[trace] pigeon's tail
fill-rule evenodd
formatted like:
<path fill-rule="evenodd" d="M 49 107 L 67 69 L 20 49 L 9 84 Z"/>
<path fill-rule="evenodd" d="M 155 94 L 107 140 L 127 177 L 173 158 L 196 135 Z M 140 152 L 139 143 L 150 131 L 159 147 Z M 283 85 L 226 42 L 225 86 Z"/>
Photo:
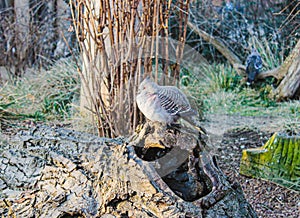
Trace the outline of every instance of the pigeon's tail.
<path fill-rule="evenodd" d="M 195 127 L 201 134 L 206 135 L 207 135 L 206 128 L 205 130 L 202 126 L 198 125 L 200 126 L 195 126 Z"/>
<path fill-rule="evenodd" d="M 207 131 L 202 127 L 200 121 L 199 122 L 198 115 L 197 117 L 194 113 L 194 115 L 186 116 L 186 113 L 185 116 L 180 116 L 191 125 L 198 131 L 202 134 L 205 135 L 207 135 Z"/>

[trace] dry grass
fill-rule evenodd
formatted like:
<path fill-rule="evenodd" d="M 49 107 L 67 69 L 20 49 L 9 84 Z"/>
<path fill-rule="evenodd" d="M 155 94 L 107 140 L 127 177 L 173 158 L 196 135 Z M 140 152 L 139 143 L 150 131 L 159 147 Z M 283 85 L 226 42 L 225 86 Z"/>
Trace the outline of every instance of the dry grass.
<path fill-rule="evenodd" d="M 71 124 L 74 129 L 97 134 L 97 126 L 82 116 L 80 112 L 79 103 L 79 95 L 80 85 L 79 76 L 77 72 L 76 65 L 70 60 L 56 62 L 48 71 L 37 72 L 32 70 L 28 71 L 25 77 L 13 82 L 8 82 L 0 88 L 0 109 L 6 113 L 5 119 L 31 119 L 36 121 L 51 122 L 63 122 Z M 226 114 L 242 116 L 267 116 L 282 117 L 284 121 L 282 128 L 296 133 L 299 129 L 300 105 L 299 101 L 277 102 L 267 98 L 267 93 L 262 92 L 262 88 L 266 89 L 267 86 L 263 84 L 262 87 L 242 87 L 242 85 L 233 81 L 233 75 L 228 75 L 231 71 L 224 66 L 208 68 L 211 74 L 220 69 L 213 77 L 207 76 L 206 80 L 196 80 L 190 79 L 190 83 L 183 89 L 186 93 L 191 95 L 192 100 L 198 108 L 204 112 L 204 116 L 210 114 Z M 225 75 L 227 78 L 221 78 Z M 1 117 L 4 117 L 3 112 Z"/>
<path fill-rule="evenodd" d="M 20 118 L 33 118 L 36 120 L 48 121 L 46 120 L 58 120 L 70 118 L 72 109 L 72 105 L 74 101 L 78 101 L 79 95 L 79 78 L 77 71 L 73 62 L 69 60 L 61 60 L 53 65 L 49 70 L 43 70 L 39 72 L 32 69 L 27 71 L 24 77 L 5 83 L 1 88 L 0 103 L 0 110 L 10 114 L 14 114 Z"/>

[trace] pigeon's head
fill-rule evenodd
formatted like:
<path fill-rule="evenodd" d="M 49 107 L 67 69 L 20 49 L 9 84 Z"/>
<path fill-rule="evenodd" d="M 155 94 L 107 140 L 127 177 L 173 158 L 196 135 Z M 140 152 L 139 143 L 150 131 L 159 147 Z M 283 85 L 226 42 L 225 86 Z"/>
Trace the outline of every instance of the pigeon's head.
<path fill-rule="evenodd" d="M 138 90 L 139 93 L 144 92 L 151 93 L 155 93 L 157 91 L 158 85 L 154 82 L 152 80 L 148 75 L 140 84 Z"/>

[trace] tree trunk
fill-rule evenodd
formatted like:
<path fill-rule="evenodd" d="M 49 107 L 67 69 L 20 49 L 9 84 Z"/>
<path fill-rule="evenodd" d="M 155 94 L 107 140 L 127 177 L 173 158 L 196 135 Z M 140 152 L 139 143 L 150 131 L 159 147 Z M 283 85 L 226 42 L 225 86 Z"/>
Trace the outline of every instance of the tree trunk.
<path fill-rule="evenodd" d="M 248 149 L 244 150 L 242 156 L 240 166 L 240 173 L 247 176 L 262 178 L 276 183 L 291 189 L 298 191 L 300 191 L 300 136 L 288 136 L 284 134 L 275 133 L 263 147 L 257 148 Z"/>
<path fill-rule="evenodd" d="M 0 178 L 1 196 L 0 213 L 6 217 L 63 217 L 67 216 L 86 217 L 101 217 L 109 214 L 120 217 L 257 217 L 250 205 L 246 202 L 241 187 L 237 184 L 230 184 L 217 166 L 214 158 L 204 149 L 203 136 L 178 128 L 165 128 L 147 125 L 139 133 L 134 135 L 129 139 L 114 139 L 100 138 L 86 134 L 63 129 L 53 129 L 41 126 L 26 132 L 20 132 L 14 141 L 1 141 L 0 160 Z M 154 143 L 164 143 L 163 148 L 151 147 Z"/>
<path fill-rule="evenodd" d="M 55 39 L 56 41 L 56 47 L 53 55 L 55 58 L 68 57 L 68 56 L 73 54 L 73 53 L 77 48 L 75 42 L 76 38 L 75 37 L 74 31 L 71 31 L 72 29 L 71 10 L 68 4 L 63 0 L 57 0 L 57 5 L 55 6 L 57 11 L 56 13 L 57 15 L 55 19 L 55 28 L 57 38 Z"/>
<path fill-rule="evenodd" d="M 65 15 L 68 9 L 67 4 L 62 1 L 64 0 L 45 1 L 31 0 L 7 0 L 0 3 L 1 16 L 0 21 L 1 30 L 0 33 L 1 34 L 0 47 L 4 49 L 0 55 L 0 65 L 6 66 L 12 75 L 19 76 L 24 74 L 27 67 L 49 67 L 49 62 L 52 62 L 53 57 L 59 57 L 66 47 L 62 37 L 63 33 L 61 32 L 67 32 L 67 28 L 62 28 L 63 23 L 68 23 Z"/>
<path fill-rule="evenodd" d="M 23 72 L 24 74 L 24 69 L 26 65 L 26 60 L 28 53 L 29 46 L 30 40 L 29 36 L 30 28 L 29 30 L 30 24 L 29 26 L 30 19 L 29 8 L 30 1 L 28 0 L 15 0 L 14 2 L 15 18 L 15 27 L 14 25 L 15 31 L 15 35 L 14 48 L 12 48 L 12 52 L 14 52 L 10 55 L 17 57 L 16 58 L 14 65 L 14 74 L 20 77 Z"/>
<path fill-rule="evenodd" d="M 286 58 L 285 62 L 271 75 L 273 75 L 279 79 L 283 78 L 279 85 L 273 93 L 273 96 L 279 101 L 294 98 L 296 98 L 300 96 L 300 40 L 298 40 L 298 42 L 295 47 L 292 51 L 290 55 Z"/>
<path fill-rule="evenodd" d="M 271 76 L 272 76 L 279 80 L 283 79 L 286 76 L 293 64 L 299 62 L 300 50 L 300 41 L 299 39 L 295 47 L 291 52 L 284 62 L 280 67 L 264 72 L 260 73 L 258 76 L 258 78 L 265 78 Z M 297 71 L 296 72 L 297 74 Z"/>

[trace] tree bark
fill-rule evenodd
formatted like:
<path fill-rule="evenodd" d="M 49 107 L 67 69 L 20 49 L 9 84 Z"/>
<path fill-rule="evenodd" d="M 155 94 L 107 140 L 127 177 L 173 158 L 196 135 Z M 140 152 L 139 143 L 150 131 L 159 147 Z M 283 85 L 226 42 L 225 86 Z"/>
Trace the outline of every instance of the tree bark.
<path fill-rule="evenodd" d="M 100 138 L 86 134 L 63 129 L 45 127 L 41 126 L 26 132 L 20 132 L 14 141 L 1 141 L 0 160 L 0 182 L 1 194 L 0 213 L 6 217 L 62 217 L 66 216 L 87 217 L 105 217 L 109 215 L 127 217 L 257 217 L 251 206 L 246 202 L 241 187 L 237 184 L 230 184 L 217 166 L 214 158 L 203 147 L 202 136 L 195 137 L 194 133 L 147 125 L 129 139 L 114 139 Z M 164 149 L 155 147 L 145 148 L 144 146 L 153 145 L 153 142 L 164 143 Z"/>
<path fill-rule="evenodd" d="M 279 79 L 283 78 L 279 85 L 273 93 L 272 95 L 279 101 L 295 98 L 299 98 L 300 94 L 300 39 L 291 53 L 287 58 L 285 61 L 274 73 Z"/>
<path fill-rule="evenodd" d="M 74 31 L 70 31 L 72 30 L 71 10 L 70 7 L 66 1 L 64 0 L 57 0 L 56 11 L 57 9 L 57 14 L 55 22 L 56 39 L 57 43 L 56 42 L 56 47 L 53 54 L 55 58 L 67 57 L 70 55 L 72 55 L 75 50 L 76 46 L 75 41 L 75 36 Z"/>
<path fill-rule="evenodd" d="M 265 78 L 270 76 L 274 77 L 278 80 L 280 80 L 284 78 L 290 70 L 291 66 L 292 68 L 292 72 L 294 67 L 292 67 L 293 64 L 297 64 L 299 62 L 300 50 L 300 40 L 299 40 L 296 45 L 294 49 L 293 49 L 288 57 L 287 57 L 282 65 L 274 69 L 260 73 L 258 76 L 258 78 Z M 295 71 L 296 73 L 298 72 L 296 71 Z"/>
<path fill-rule="evenodd" d="M 240 173 L 247 176 L 261 178 L 274 182 L 282 186 L 298 191 L 300 191 L 300 160 L 299 156 L 300 146 L 300 136 L 289 136 L 285 134 L 281 133 L 275 133 L 269 140 L 265 145 L 259 148 L 254 148 L 243 150 L 240 166 Z"/>
<path fill-rule="evenodd" d="M 14 70 L 14 74 L 17 76 L 21 76 L 22 72 L 23 74 L 26 63 L 24 60 L 26 60 L 28 54 L 29 44 L 30 39 L 28 38 L 30 29 L 29 30 L 30 25 L 29 24 L 30 20 L 29 5 L 30 2 L 27 0 L 15 0 L 14 2 L 15 18 L 15 27 L 14 25 L 15 31 L 15 38 L 14 47 L 12 50 L 12 56 L 16 56 L 16 59 L 14 65 L 15 69 Z"/>

